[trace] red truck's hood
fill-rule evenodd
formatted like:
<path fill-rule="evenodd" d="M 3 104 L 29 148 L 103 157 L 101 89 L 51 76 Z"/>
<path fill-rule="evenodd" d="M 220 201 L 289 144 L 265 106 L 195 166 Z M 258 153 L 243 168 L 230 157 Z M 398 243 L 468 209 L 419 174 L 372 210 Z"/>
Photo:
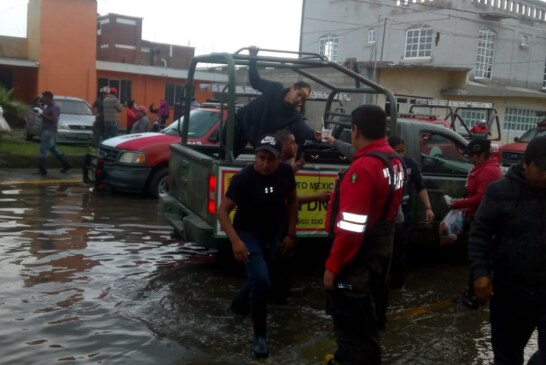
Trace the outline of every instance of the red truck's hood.
<path fill-rule="evenodd" d="M 513 143 L 507 144 L 503 146 L 503 151 L 520 152 L 524 152 L 527 146 L 527 143 L 523 142 L 517 142 Z"/>
<path fill-rule="evenodd" d="M 175 143 L 180 142 L 180 137 L 163 134 L 164 133 L 146 132 L 148 133 L 143 133 L 124 135 L 119 136 L 108 139 L 102 142 L 102 145 L 118 149 L 137 151 L 156 145 L 169 145 Z"/>

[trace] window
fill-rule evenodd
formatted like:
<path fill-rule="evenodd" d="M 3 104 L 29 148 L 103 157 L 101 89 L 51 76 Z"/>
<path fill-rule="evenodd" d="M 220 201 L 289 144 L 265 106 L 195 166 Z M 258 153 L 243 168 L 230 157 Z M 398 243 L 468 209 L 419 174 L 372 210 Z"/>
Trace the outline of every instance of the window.
<path fill-rule="evenodd" d="M 337 57 L 338 45 L 339 38 L 337 36 L 329 34 L 329 35 L 324 36 L 319 39 L 319 54 L 327 57 L 328 60 L 335 62 L 337 61 Z"/>
<path fill-rule="evenodd" d="M 424 131 L 420 133 L 420 146 L 421 152 L 422 172 L 428 174 L 448 175 L 466 177 L 473 165 L 463 155 L 464 146 L 444 135 L 438 132 L 426 132 Z"/>
<path fill-rule="evenodd" d="M 487 120 L 487 114 L 485 110 L 464 109 L 460 111 L 460 113 L 461 117 L 468 128 L 469 128 L 477 124 L 483 119 Z"/>
<path fill-rule="evenodd" d="M 169 106 L 173 106 L 178 103 L 181 103 L 183 94 L 183 90 L 184 86 L 182 85 L 178 85 L 169 83 L 165 83 L 165 90 L 164 99 L 168 102 Z"/>
<path fill-rule="evenodd" d="M 476 67 L 474 73 L 475 78 L 480 79 L 491 79 L 492 69 L 494 57 L 495 45 L 495 39 L 496 35 L 492 32 L 487 30 L 479 30 L 478 43 L 477 56 Z"/>
<path fill-rule="evenodd" d="M 368 43 L 371 44 L 375 44 L 376 42 L 377 34 L 375 29 L 369 29 L 368 32 Z"/>
<path fill-rule="evenodd" d="M 503 128 L 504 130 L 521 131 L 526 131 L 533 127 L 535 127 L 539 121 L 541 121 L 546 113 L 544 111 L 540 111 L 515 107 L 506 107 L 505 111 L 505 115 Z"/>
<path fill-rule="evenodd" d="M 131 98 L 131 80 L 119 80 L 99 78 L 98 81 L 98 87 L 99 89 L 104 86 L 113 87 L 119 91 L 117 96 L 121 104 L 126 104 Z"/>
<path fill-rule="evenodd" d="M 404 58 L 408 59 L 429 58 L 431 57 L 432 41 L 432 37 L 433 29 L 429 27 L 420 26 L 416 28 L 409 29 L 406 34 L 406 38 L 405 53 Z"/>

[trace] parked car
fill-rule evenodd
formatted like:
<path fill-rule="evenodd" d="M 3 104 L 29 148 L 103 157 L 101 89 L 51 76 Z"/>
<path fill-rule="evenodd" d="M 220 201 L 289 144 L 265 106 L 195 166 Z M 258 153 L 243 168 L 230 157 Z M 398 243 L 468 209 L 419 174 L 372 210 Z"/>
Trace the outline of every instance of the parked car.
<path fill-rule="evenodd" d="M 530 141 L 536 137 L 546 135 L 546 123 L 542 124 L 542 123 L 533 128 L 532 128 L 526 132 L 520 137 L 514 138 L 514 143 L 504 145 L 503 150 L 501 163 L 501 167 L 504 173 L 511 165 L 518 163 L 522 160 L 527 145 Z"/>
<path fill-rule="evenodd" d="M 137 193 L 145 193 L 155 197 L 168 191 L 168 167 L 170 156 L 170 145 L 174 143 L 180 143 L 180 131 L 184 122 L 182 117 L 171 124 L 160 133 L 151 132 L 118 136 L 104 141 L 100 144 L 98 155 L 90 154 L 86 155 L 83 172 L 84 182 L 93 184 L 97 190 L 104 190 L 108 188 L 117 191 Z M 192 110 L 188 134 L 188 143 L 193 144 L 215 146 L 219 144 L 219 131 L 221 119 L 221 112 L 219 108 L 207 107 Z"/>
<path fill-rule="evenodd" d="M 87 144 L 91 143 L 93 136 L 92 130 L 95 117 L 89 104 L 84 100 L 79 98 L 67 96 L 55 96 L 54 101 L 60 108 L 60 113 L 58 127 L 57 141 L 60 143 L 68 143 Z M 32 108 L 27 115 L 25 119 L 26 139 L 30 141 L 35 137 L 41 137 L 42 121 L 41 116 L 42 110 L 41 99 L 38 97 L 34 100 Z"/>

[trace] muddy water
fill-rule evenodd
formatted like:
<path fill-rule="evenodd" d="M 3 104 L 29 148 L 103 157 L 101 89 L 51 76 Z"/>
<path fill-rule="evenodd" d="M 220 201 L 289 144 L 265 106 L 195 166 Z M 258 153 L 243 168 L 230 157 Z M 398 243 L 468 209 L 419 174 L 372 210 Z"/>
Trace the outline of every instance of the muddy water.
<path fill-rule="evenodd" d="M 249 354 L 251 327 L 249 319 L 235 319 L 225 314 L 225 308 L 243 280 L 240 271 L 229 265 L 218 264 L 212 256 L 169 239 L 170 229 L 157 211 L 157 201 L 132 196 L 108 194 L 98 195 L 90 193 L 86 187 L 76 184 L 43 186 L 24 185 L 0 186 L 0 364 L 43 364 L 66 363 L 105 364 L 319 364 L 323 356 L 335 347 L 330 318 L 325 315 L 320 269 L 299 270 L 295 276 L 292 296 L 287 306 L 270 306 L 269 337 L 272 357 L 264 361 L 255 361 Z M 383 336 L 384 364 L 488 364 L 491 358 L 487 309 L 472 311 L 452 305 L 449 299 L 463 289 L 467 274 L 464 264 L 435 258 L 410 270 L 406 289 L 392 294 L 392 314 Z M 535 335 L 527 349 L 527 357 L 537 348 Z"/>

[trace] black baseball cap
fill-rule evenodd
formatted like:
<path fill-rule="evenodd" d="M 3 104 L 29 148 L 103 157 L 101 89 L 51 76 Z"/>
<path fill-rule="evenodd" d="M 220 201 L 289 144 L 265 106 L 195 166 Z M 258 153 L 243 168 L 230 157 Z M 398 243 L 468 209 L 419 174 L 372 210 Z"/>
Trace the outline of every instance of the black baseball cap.
<path fill-rule="evenodd" d="M 529 142 L 527 147 L 524 153 L 524 161 L 528 164 L 534 162 L 537 167 L 541 169 L 546 170 L 546 136 L 540 136 L 536 137 Z"/>
<path fill-rule="evenodd" d="M 490 140 L 484 139 L 474 139 L 469 142 L 464 151 L 465 156 L 466 155 L 471 155 L 486 154 L 490 153 L 490 147 L 491 143 Z"/>
<path fill-rule="evenodd" d="M 262 136 L 256 146 L 256 151 L 265 150 L 266 150 L 270 152 L 275 156 L 279 156 L 281 152 L 282 148 L 282 144 L 280 140 L 273 134 L 267 134 L 263 136 Z"/>

